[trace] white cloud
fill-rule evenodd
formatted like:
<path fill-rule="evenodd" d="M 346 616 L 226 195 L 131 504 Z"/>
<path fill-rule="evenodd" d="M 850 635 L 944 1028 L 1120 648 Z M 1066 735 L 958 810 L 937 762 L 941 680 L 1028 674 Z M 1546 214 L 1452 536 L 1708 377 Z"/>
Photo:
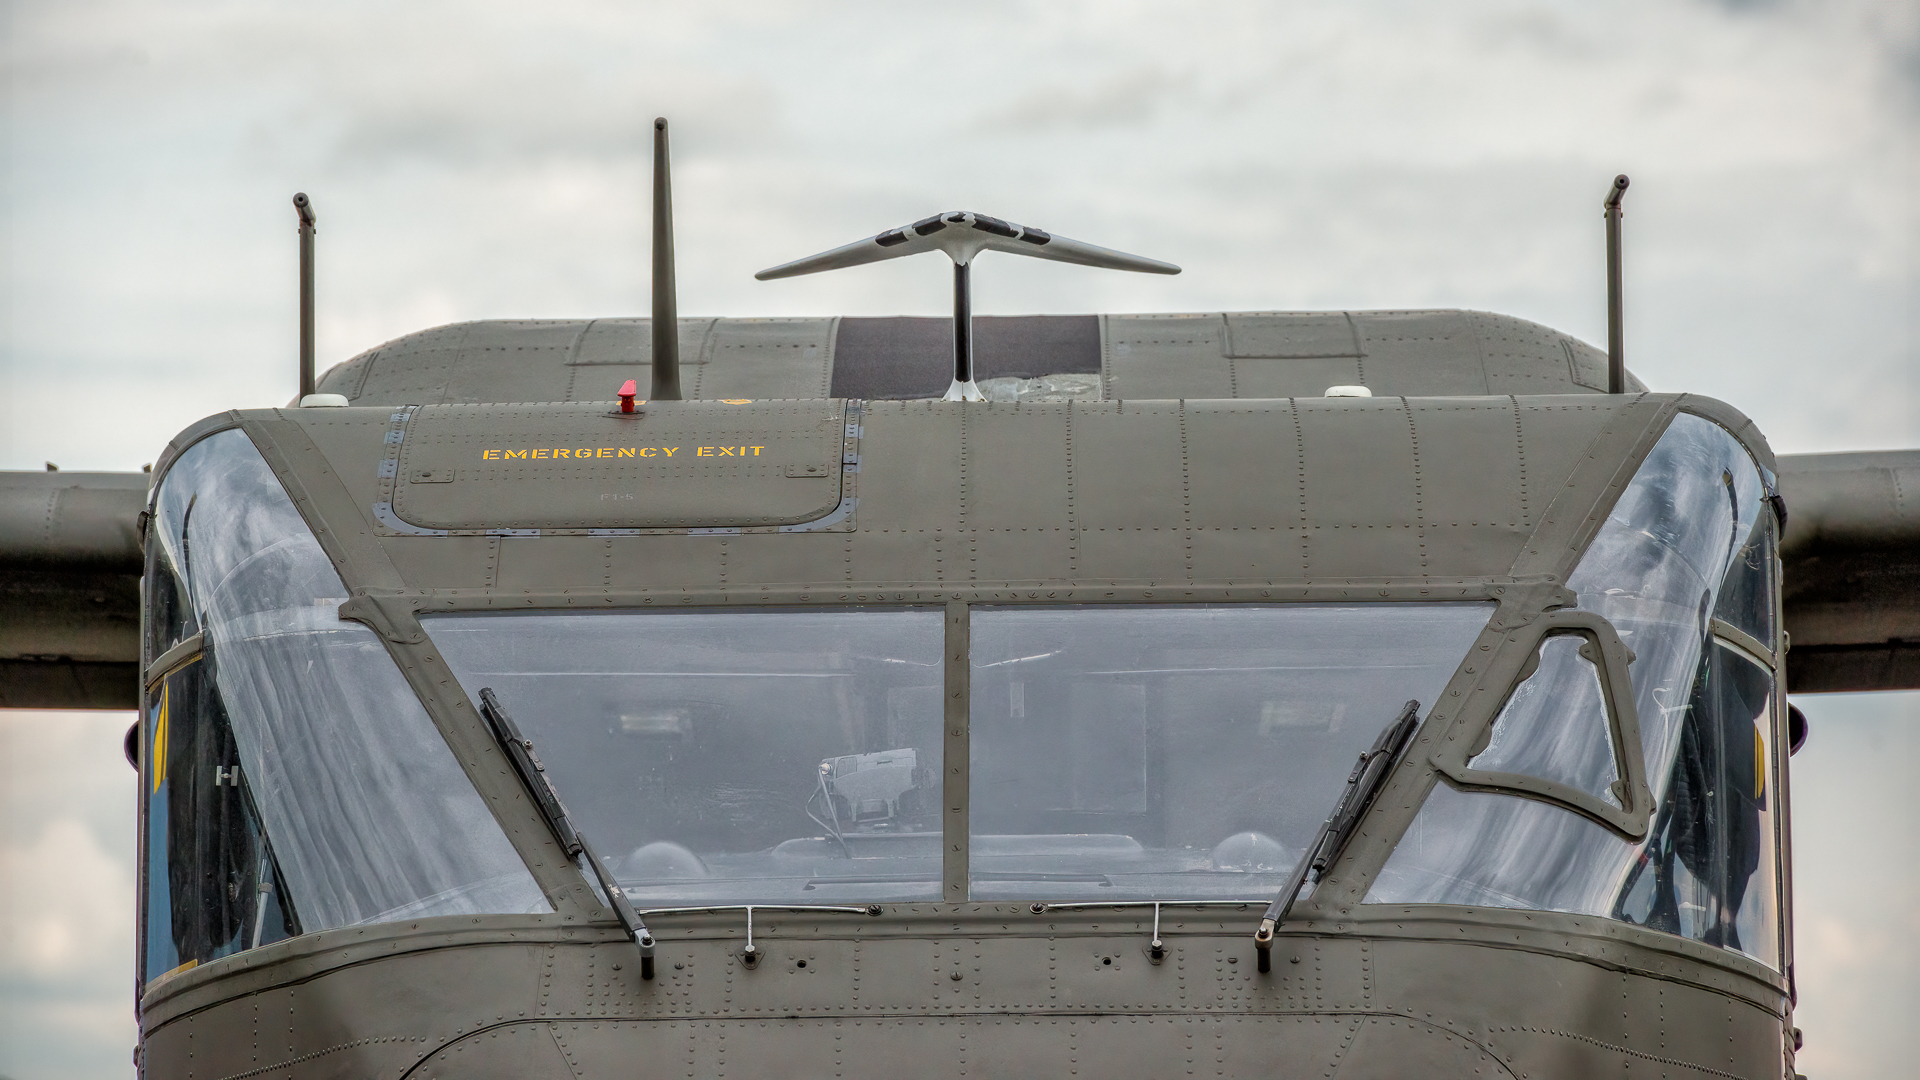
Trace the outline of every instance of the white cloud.
<path fill-rule="evenodd" d="M 136 777 L 121 753 L 121 738 L 133 714 L 0 711 L 0 908 L 0 1073 L 14 1078 L 126 1076 L 136 1035 L 133 996 Z"/>
<path fill-rule="evenodd" d="M 645 123 L 656 112 L 675 118 L 683 310 L 721 314 L 941 312 L 941 274 L 901 267 L 768 286 L 751 271 L 946 207 L 967 206 L 1184 263 L 1186 276 L 1148 281 L 1055 267 L 990 266 L 981 273 L 983 311 L 1450 305 L 1506 309 L 1593 338 L 1600 332 L 1597 194 L 1615 169 L 1630 170 L 1630 346 L 1647 380 L 1732 399 L 1792 450 L 1920 441 L 1907 386 L 1914 350 L 1900 307 L 1910 286 L 1916 20 L 1898 3 L 1734 5 L 1477 2 L 1470 4 L 987 3 L 958 24 L 942 12 L 869 4 L 344 4 L 315 9 L 99 1 L 17 6 L 12 58 L 8 418 L 0 463 L 132 468 L 205 411 L 285 401 L 292 367 L 291 190 L 310 189 L 321 211 L 321 350 L 334 362 L 431 319 L 635 312 L 645 297 Z M 107 433 L 59 419 L 104 389 L 145 406 Z"/>

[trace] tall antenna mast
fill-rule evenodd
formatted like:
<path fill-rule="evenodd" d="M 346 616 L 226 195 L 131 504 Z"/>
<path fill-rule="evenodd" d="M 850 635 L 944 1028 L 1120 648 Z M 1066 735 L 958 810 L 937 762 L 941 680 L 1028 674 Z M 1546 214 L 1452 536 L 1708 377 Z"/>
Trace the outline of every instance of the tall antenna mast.
<path fill-rule="evenodd" d="M 309 198 L 303 191 L 291 198 L 298 214 L 300 245 L 300 296 L 299 389 L 296 402 L 315 393 L 314 263 L 314 239 L 317 220 Z"/>
<path fill-rule="evenodd" d="M 1608 393 L 1619 394 L 1626 392 L 1626 370 L 1624 364 L 1623 329 L 1623 295 L 1621 243 L 1622 198 L 1630 182 L 1626 174 L 1619 174 L 1615 178 L 1604 202 L 1608 268 Z"/>
<path fill-rule="evenodd" d="M 849 267 L 935 250 L 948 254 L 954 266 L 954 377 L 943 401 L 984 401 L 976 382 L 972 350 L 970 265 L 979 252 L 992 250 L 1050 260 L 1113 269 L 1162 274 L 1179 274 L 1178 266 L 1093 245 L 977 213 L 959 211 L 936 215 L 864 240 L 755 273 L 757 280 L 769 280 Z"/>
<path fill-rule="evenodd" d="M 653 137 L 653 203 L 651 336 L 652 340 L 651 378 L 651 400 L 682 400 L 679 375 L 677 304 L 673 242 L 667 119 L 655 119 Z"/>

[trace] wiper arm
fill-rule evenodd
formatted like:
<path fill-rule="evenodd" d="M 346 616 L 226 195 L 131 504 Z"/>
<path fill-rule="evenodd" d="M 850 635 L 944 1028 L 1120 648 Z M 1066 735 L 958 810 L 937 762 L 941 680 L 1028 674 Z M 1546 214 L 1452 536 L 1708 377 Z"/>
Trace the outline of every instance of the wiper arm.
<path fill-rule="evenodd" d="M 1420 702 L 1411 699 L 1366 752 L 1361 754 L 1331 815 L 1324 821 L 1313 842 L 1309 844 L 1280 894 L 1270 903 L 1254 936 L 1258 957 L 1258 972 L 1270 972 L 1272 942 L 1276 928 L 1285 918 L 1310 872 L 1316 883 L 1343 850 L 1359 820 L 1375 797 L 1418 726 Z"/>
<path fill-rule="evenodd" d="M 642 980 L 653 980 L 655 940 L 621 888 L 572 822 L 530 740 L 523 736 L 490 687 L 479 690 L 481 710 L 498 745 L 507 756 L 557 841 L 570 859 L 584 856 L 605 893 L 617 919 L 640 953 Z"/>

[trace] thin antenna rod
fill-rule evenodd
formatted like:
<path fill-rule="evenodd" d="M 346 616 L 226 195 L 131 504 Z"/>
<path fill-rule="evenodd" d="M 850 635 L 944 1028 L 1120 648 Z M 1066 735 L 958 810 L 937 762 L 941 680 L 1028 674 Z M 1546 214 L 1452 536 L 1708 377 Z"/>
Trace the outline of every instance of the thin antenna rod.
<path fill-rule="evenodd" d="M 300 297 L 299 388 L 297 401 L 315 393 L 314 239 L 317 220 L 308 196 L 302 192 L 294 195 L 292 200 L 298 216 L 300 243 Z"/>
<path fill-rule="evenodd" d="M 954 341 L 954 378 L 956 386 L 963 388 L 975 387 L 974 362 L 971 332 L 970 262 L 956 262 L 953 267 L 954 295 L 953 327 Z"/>
<path fill-rule="evenodd" d="M 673 243 L 667 120 L 663 117 L 654 121 L 653 162 L 652 311 L 651 316 L 652 355 L 650 397 L 654 400 L 681 401 L 678 346 L 676 281 Z"/>
<path fill-rule="evenodd" d="M 1626 370 L 1624 364 L 1623 331 L 1623 300 L 1621 236 L 1622 199 L 1630 178 L 1620 173 L 1614 180 L 1604 203 L 1606 226 L 1608 290 L 1608 393 L 1615 394 L 1626 393 Z"/>

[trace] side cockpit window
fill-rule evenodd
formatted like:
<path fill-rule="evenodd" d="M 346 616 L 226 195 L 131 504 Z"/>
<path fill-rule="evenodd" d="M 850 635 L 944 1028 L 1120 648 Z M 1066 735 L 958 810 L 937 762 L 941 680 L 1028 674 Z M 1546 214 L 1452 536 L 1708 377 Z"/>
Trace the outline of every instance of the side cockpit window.
<path fill-rule="evenodd" d="M 1681 414 L 1650 452 L 1569 578 L 1579 608 L 1538 619 L 1585 625 L 1588 641 L 1547 633 L 1532 643 L 1532 660 L 1509 655 L 1513 689 L 1460 763 L 1434 759 L 1443 776 L 1370 889 L 1368 903 L 1437 903 L 1549 910 L 1611 917 L 1736 950 L 1777 968 L 1780 962 L 1778 839 L 1773 811 L 1777 758 L 1777 539 L 1765 478 L 1741 443 L 1706 419 Z M 1601 701 L 1610 682 L 1616 699 Z"/>
<path fill-rule="evenodd" d="M 145 969 L 153 974 L 173 971 L 295 935 L 300 932 L 252 796 L 225 711 L 203 657 L 185 663 L 156 681 L 148 697 L 148 767 L 144 781 L 149 851 L 158 853 L 149 883 L 148 918 Z"/>
<path fill-rule="evenodd" d="M 421 916 L 551 910 L 379 638 L 367 626 L 338 617 L 347 588 L 247 435 L 232 429 L 200 440 L 177 459 L 159 484 L 147 539 L 148 667 L 143 711 L 142 962 L 146 981 L 299 933 Z"/>
<path fill-rule="evenodd" d="M 1678 749 L 1652 835 L 1630 869 L 1612 914 L 1615 918 L 1750 953 L 1766 948 L 1766 939 L 1776 931 L 1772 909 L 1773 798 L 1768 774 L 1773 674 L 1741 650 L 1716 642 L 1703 658 L 1689 700 Z"/>

